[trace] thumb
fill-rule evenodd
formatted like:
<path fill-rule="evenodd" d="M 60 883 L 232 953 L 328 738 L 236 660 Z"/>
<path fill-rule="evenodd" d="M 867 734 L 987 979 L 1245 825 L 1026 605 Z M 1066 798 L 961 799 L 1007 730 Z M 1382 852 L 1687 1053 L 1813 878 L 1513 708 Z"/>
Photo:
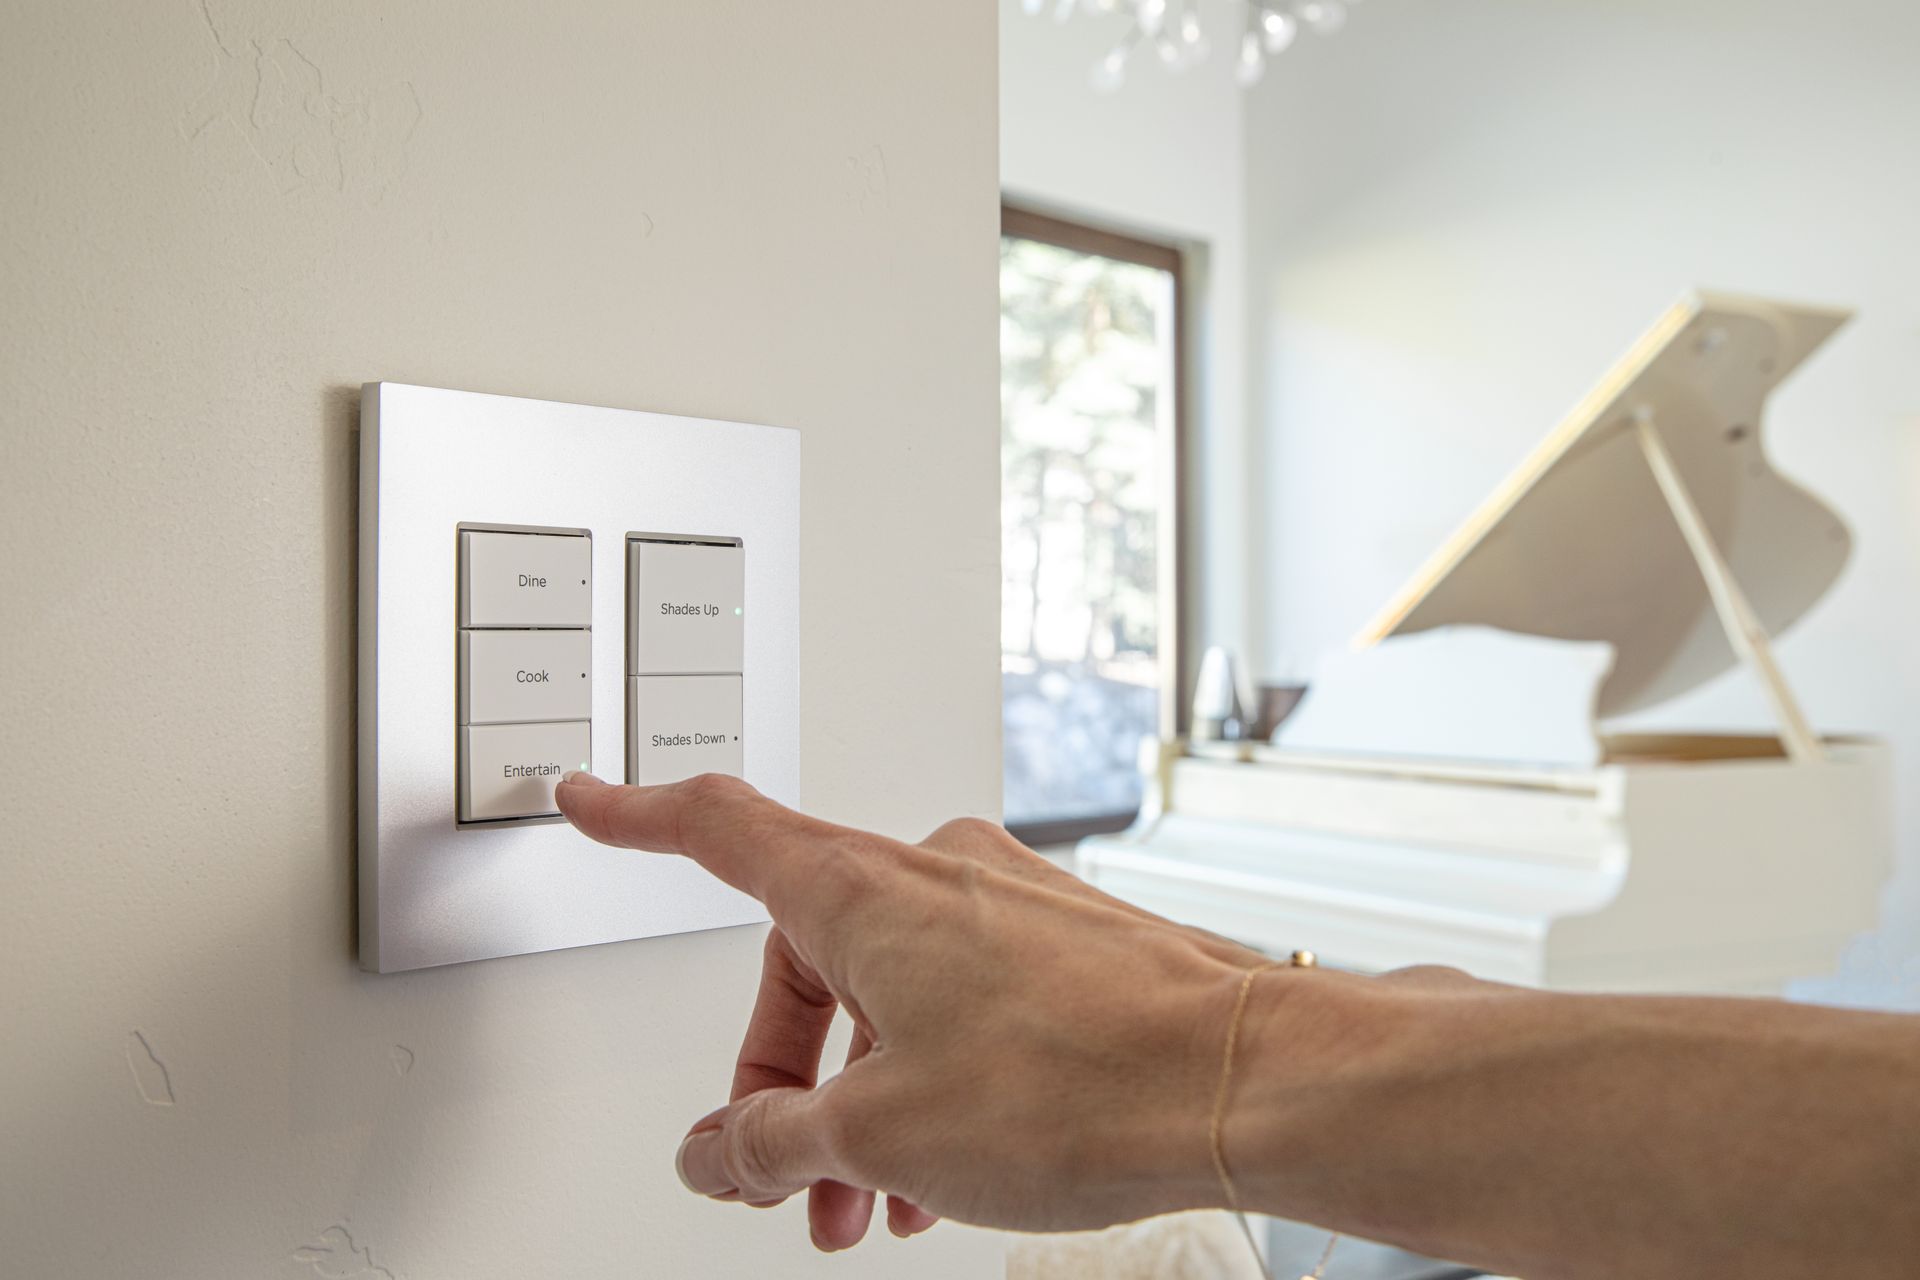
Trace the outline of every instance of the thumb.
<path fill-rule="evenodd" d="M 773 1088 L 752 1093 L 699 1122 L 683 1141 L 676 1155 L 676 1167 L 683 1184 L 698 1194 L 760 1203 L 775 1202 L 828 1178 L 845 1180 L 832 1137 L 833 1081 L 818 1088 Z"/>

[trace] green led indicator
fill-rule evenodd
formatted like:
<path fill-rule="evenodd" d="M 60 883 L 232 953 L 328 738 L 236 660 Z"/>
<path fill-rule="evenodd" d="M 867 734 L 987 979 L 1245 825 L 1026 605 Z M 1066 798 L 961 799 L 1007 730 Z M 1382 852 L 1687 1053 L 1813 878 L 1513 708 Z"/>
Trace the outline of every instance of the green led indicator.
<path fill-rule="evenodd" d="M 736 607 L 733 612 L 736 617 L 741 616 L 742 612 L 741 607 Z"/>

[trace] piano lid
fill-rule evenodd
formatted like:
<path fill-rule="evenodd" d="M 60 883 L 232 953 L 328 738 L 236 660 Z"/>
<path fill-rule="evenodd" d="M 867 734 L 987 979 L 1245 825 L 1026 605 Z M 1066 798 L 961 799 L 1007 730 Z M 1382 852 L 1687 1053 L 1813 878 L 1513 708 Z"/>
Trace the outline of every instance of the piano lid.
<path fill-rule="evenodd" d="M 1702 292 L 1677 303 L 1467 521 L 1361 635 L 1358 644 L 1451 624 L 1473 624 L 1562 639 L 1610 642 L 1617 657 L 1594 710 L 1601 718 L 1653 706 L 1701 684 L 1736 663 L 1701 574 L 1638 443 L 1633 414 L 1647 409 L 1719 548 L 1764 625 L 1775 634 L 1802 616 L 1831 586 L 1847 560 L 1852 537 L 1839 515 L 1772 468 L 1761 442 L 1761 416 L 1767 395 L 1851 316 L 1851 312 Z"/>

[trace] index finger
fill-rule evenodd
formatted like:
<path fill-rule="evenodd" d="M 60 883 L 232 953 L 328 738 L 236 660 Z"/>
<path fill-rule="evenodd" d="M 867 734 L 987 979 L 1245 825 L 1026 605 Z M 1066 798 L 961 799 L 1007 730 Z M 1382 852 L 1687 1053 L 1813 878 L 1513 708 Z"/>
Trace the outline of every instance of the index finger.
<path fill-rule="evenodd" d="M 777 914 L 793 902 L 793 888 L 814 876 L 824 861 L 836 855 L 846 832 L 778 804 L 739 778 L 716 774 L 701 775 L 674 783 L 649 786 L 611 785 L 578 770 L 564 776 L 554 793 L 559 810 L 575 827 L 590 838 L 612 846 L 687 856 L 729 885 L 751 895 Z"/>

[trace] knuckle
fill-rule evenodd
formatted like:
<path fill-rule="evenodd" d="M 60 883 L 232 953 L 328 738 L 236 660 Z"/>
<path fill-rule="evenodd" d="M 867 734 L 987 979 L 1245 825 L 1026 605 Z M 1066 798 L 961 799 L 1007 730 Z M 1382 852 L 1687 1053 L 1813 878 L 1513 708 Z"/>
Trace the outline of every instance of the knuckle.
<path fill-rule="evenodd" d="M 730 775 L 708 773 L 694 776 L 676 784 L 677 811 L 679 816 L 678 831 L 683 848 L 689 839 L 714 831 L 737 819 L 752 802 L 759 799 L 759 793 L 748 783 Z"/>
<path fill-rule="evenodd" d="M 777 1155 L 771 1137 L 771 1126 L 765 1123 L 767 1095 L 763 1093 L 750 1098 L 741 1113 L 732 1118 L 725 1127 L 726 1142 L 722 1152 L 723 1166 L 737 1189 L 746 1197 L 777 1193 Z"/>
<path fill-rule="evenodd" d="M 758 797 L 758 792 L 749 784 L 735 776 L 717 773 L 704 773 L 688 778 L 679 784 L 684 801 L 691 806 L 721 808 L 734 805 L 750 797 Z"/>
<path fill-rule="evenodd" d="M 975 816 L 966 816 L 953 819 L 941 825 L 933 834 L 933 838 L 960 841 L 968 841 L 986 839 L 999 839 L 1005 836 L 1004 829 L 989 820 Z"/>

